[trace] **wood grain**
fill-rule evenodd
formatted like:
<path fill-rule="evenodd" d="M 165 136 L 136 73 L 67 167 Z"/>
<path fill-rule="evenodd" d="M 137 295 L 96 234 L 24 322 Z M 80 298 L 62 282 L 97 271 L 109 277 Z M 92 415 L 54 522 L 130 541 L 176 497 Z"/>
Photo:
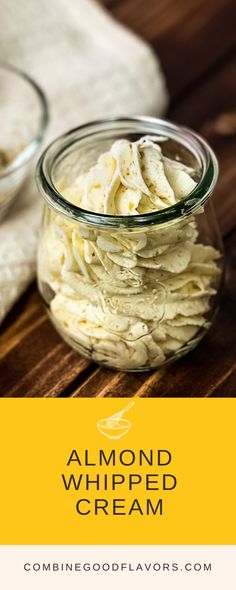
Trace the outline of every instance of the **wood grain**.
<path fill-rule="evenodd" d="M 0 339 L 0 396 L 43 396 L 47 397 L 66 396 L 84 397 L 133 396 L 236 396 L 236 341 L 235 337 L 236 319 L 235 313 L 236 305 L 236 168 L 235 164 L 236 142 L 236 124 L 234 118 L 236 107 L 236 58 L 233 50 L 236 44 L 235 28 L 236 2 L 228 0 L 217 0 L 207 3 L 202 0 L 122 0 L 101 0 L 114 16 L 150 42 L 161 58 L 171 92 L 171 101 L 169 118 L 197 129 L 212 143 L 220 162 L 220 177 L 215 198 L 215 203 L 226 246 L 228 263 L 227 280 L 220 312 L 213 328 L 195 351 L 171 366 L 152 373 L 126 374 L 103 369 L 78 356 L 60 339 L 48 319 L 35 286 L 31 286 L 11 312 L 2 327 Z"/>
<path fill-rule="evenodd" d="M 159 55 L 162 64 L 167 78 L 168 86 L 172 96 L 176 96 L 210 69 L 213 65 L 230 51 L 235 45 L 236 4 L 234 0 L 211 0 L 207 2 L 203 0 L 120 0 L 112 4 L 112 12 L 117 19 L 150 42 Z"/>
<path fill-rule="evenodd" d="M 48 319 L 43 317 L 41 322 L 36 324 L 24 337 L 21 341 L 21 345 L 12 348 L 4 357 L 1 362 L 1 394 L 5 396 L 54 396 L 62 393 L 65 389 L 80 373 L 86 369 L 89 364 L 87 360 L 77 356 L 61 339 L 54 330 Z"/>
<path fill-rule="evenodd" d="M 219 160 L 220 168 L 220 174 L 214 198 L 214 202 L 217 212 L 221 230 L 224 236 L 236 226 L 236 168 L 235 164 L 236 140 L 236 57 L 232 56 L 227 62 L 206 78 L 202 84 L 198 85 L 179 101 L 171 104 L 169 115 L 171 119 L 177 122 L 195 128 L 212 145 Z"/>

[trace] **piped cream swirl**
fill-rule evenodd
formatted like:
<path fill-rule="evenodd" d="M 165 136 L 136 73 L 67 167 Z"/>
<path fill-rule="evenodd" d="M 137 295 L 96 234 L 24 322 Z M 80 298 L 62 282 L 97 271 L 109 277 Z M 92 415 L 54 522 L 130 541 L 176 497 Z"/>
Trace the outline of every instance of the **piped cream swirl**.
<path fill-rule="evenodd" d="M 125 139 L 118 140 L 112 146 L 109 152 L 100 155 L 96 164 L 85 174 L 76 179 L 73 185 L 61 191 L 66 198 L 85 209 L 102 214 L 117 215 L 133 215 L 149 213 L 169 207 L 185 197 L 195 188 L 196 184 L 191 175 L 195 171 L 176 160 L 170 159 L 164 156 L 159 145 L 153 141 L 147 135 L 132 143 Z M 157 137 L 156 140 L 164 140 Z"/>

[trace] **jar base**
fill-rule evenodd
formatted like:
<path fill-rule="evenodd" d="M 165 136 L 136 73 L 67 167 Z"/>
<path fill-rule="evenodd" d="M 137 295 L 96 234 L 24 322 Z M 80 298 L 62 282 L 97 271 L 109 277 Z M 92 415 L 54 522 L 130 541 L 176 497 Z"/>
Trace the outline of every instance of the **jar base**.
<path fill-rule="evenodd" d="M 99 361 L 93 358 L 93 351 L 84 347 L 76 341 L 73 337 L 61 330 L 49 309 L 47 307 L 47 312 L 56 330 L 67 344 L 78 354 L 91 360 L 91 361 L 104 368 L 118 372 L 131 373 L 139 373 L 156 371 L 171 364 L 180 359 L 196 348 L 199 343 L 209 331 L 216 318 L 219 308 L 218 306 L 214 311 L 214 315 L 212 316 L 210 321 L 207 321 L 194 338 L 188 341 L 185 345 L 167 357 L 164 362 L 161 362 L 160 365 L 152 366 L 146 366 L 135 368 L 123 368 Z"/>

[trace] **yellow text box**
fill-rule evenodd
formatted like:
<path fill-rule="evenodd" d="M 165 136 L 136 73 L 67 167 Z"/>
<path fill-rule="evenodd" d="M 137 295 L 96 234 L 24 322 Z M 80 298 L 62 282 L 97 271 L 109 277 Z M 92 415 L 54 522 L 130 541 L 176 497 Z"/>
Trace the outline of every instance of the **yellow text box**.
<path fill-rule="evenodd" d="M 112 439 L 104 435 L 97 429 L 97 422 L 121 410 L 131 401 L 129 399 L 4 399 L 0 400 L 1 426 L 1 467 L 0 544 L 236 544 L 235 499 L 235 429 L 236 399 L 138 399 L 124 417 L 132 423 L 129 431 L 122 438 Z M 83 486 L 77 490 L 70 488 L 67 492 L 62 474 L 66 483 L 73 472 L 76 482 L 79 477 L 94 479 L 98 474 L 101 487 L 98 491 L 93 483 L 87 492 Z M 157 450 L 168 450 L 172 460 L 166 465 L 158 465 Z M 162 499 L 162 512 L 147 511 L 147 499 L 156 507 L 158 499 Z M 107 500 L 107 514 L 100 508 L 95 516 L 95 500 Z M 110 489 L 113 474 L 125 476 L 125 481 L 119 484 L 117 479 L 115 489 Z M 153 450 L 153 465 L 149 465 L 144 456 L 140 466 L 140 450 L 150 459 Z M 173 490 L 163 490 L 163 474 L 173 475 L 166 481 L 167 488 L 173 486 Z M 99 463 L 100 450 L 107 460 L 111 456 L 109 465 Z M 129 516 L 129 511 L 136 498 L 143 513 L 135 508 Z M 82 498 L 81 511 L 89 514 L 78 514 L 77 505 Z M 69 462 L 69 457 L 76 459 L 76 454 L 70 455 L 74 449 L 77 453 L 80 463 L 76 460 Z M 168 453 L 160 455 L 161 462 L 167 462 Z M 130 474 L 138 476 L 133 481 L 131 490 L 129 478 Z M 132 462 L 132 452 L 135 459 L 133 464 L 127 465 L 120 462 L 121 456 L 125 463 Z M 146 474 L 150 474 L 148 488 L 146 488 Z M 116 502 L 117 511 L 114 515 L 114 498 Z M 108 489 L 104 490 L 105 474 Z M 174 488 L 174 477 L 177 483 Z"/>

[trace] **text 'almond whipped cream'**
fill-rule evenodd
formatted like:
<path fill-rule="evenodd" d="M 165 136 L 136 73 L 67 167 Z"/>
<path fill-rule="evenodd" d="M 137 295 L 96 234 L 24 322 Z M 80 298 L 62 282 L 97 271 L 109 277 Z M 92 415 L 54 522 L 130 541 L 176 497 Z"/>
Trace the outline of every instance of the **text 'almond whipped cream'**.
<path fill-rule="evenodd" d="M 174 223 L 155 226 L 141 224 L 139 229 L 121 227 L 101 229 L 68 219 L 50 210 L 47 215 L 46 226 L 39 253 L 39 279 L 50 288 L 50 313 L 58 329 L 78 351 L 99 363 L 122 370 L 141 370 L 157 367 L 176 355 L 188 344 L 190 348 L 202 327 L 207 328 L 211 297 L 215 294 L 215 281 L 219 271 L 217 265 L 218 251 L 210 245 L 200 244 L 197 223 L 198 215 L 183 218 Z M 97 163 L 86 173 L 79 176 L 69 186 L 66 178 L 62 178 L 58 187 L 65 199 L 86 210 L 114 216 L 144 215 L 170 207 L 185 198 L 196 187 L 195 171 L 178 160 L 171 159 L 163 155 L 160 145 L 164 138 L 152 136 L 145 136 L 133 143 L 125 139 L 117 140 L 107 152 L 99 156 Z"/>

